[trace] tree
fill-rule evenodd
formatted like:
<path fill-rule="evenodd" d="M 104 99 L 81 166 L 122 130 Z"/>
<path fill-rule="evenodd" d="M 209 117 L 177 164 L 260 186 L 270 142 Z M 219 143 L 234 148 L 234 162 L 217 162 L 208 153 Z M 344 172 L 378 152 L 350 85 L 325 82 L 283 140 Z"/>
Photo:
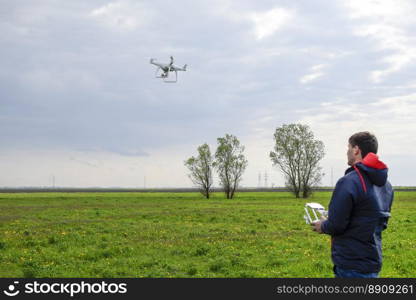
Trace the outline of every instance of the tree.
<path fill-rule="evenodd" d="M 278 167 L 282 172 L 286 181 L 286 185 L 294 194 L 299 199 L 301 192 L 303 198 L 307 198 L 312 192 L 312 186 L 319 184 L 323 175 L 319 162 L 325 156 L 324 146 L 323 142 L 314 138 L 314 134 L 307 125 L 297 124 L 286 124 L 281 127 L 276 129 L 274 136 L 275 142 L 274 151 L 270 151 L 270 157 L 274 165 Z"/>
<path fill-rule="evenodd" d="M 190 172 L 189 177 L 196 186 L 198 186 L 201 193 L 203 195 L 208 199 L 210 198 L 211 187 L 213 183 L 212 175 L 213 163 L 213 158 L 210 151 L 209 146 L 205 143 L 197 148 L 198 154 L 197 158 L 193 156 L 184 162 L 186 167 L 188 168 Z"/>
<path fill-rule="evenodd" d="M 247 166 L 248 162 L 243 154 L 244 150 L 244 146 L 240 145 L 240 141 L 236 137 L 232 135 L 227 134 L 224 138 L 217 138 L 218 146 L 215 155 L 215 159 L 214 165 L 218 172 L 220 183 L 224 190 L 227 199 L 232 199 L 239 184 L 242 178 L 242 174 L 243 174 Z"/>

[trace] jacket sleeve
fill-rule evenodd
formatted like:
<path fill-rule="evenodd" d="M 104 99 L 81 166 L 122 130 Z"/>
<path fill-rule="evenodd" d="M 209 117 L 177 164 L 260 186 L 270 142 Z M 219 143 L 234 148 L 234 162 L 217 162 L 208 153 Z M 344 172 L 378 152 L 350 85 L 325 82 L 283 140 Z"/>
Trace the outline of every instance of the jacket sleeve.
<path fill-rule="evenodd" d="M 390 214 L 393 201 L 394 197 L 394 191 L 390 183 L 388 181 L 385 186 L 386 192 L 388 198 L 387 205 L 386 203 L 387 208 L 386 211 Z M 384 221 L 382 225 L 384 230 L 387 228 L 389 217 L 386 217 L 385 219 L 384 217 Z"/>
<path fill-rule="evenodd" d="M 351 213 L 353 208 L 353 196 L 352 194 L 353 188 L 351 180 L 346 179 L 348 178 L 342 177 L 337 183 L 334 191 L 329 205 L 328 218 L 326 221 L 322 222 L 321 228 L 323 232 L 332 236 L 339 235 L 343 234 L 349 224 L 350 220 Z"/>

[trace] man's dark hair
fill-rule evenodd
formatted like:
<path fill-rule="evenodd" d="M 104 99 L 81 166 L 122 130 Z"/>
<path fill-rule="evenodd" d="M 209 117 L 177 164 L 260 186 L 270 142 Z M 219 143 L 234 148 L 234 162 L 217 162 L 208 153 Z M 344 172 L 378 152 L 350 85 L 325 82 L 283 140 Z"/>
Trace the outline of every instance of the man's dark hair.
<path fill-rule="evenodd" d="M 374 135 L 369 132 L 365 131 L 366 132 L 359 132 L 352 135 L 349 139 L 349 144 L 354 147 L 354 146 L 358 146 L 361 151 L 362 157 L 363 158 L 369 153 L 371 152 L 376 154 L 378 149 L 378 143 L 377 139 Z"/>

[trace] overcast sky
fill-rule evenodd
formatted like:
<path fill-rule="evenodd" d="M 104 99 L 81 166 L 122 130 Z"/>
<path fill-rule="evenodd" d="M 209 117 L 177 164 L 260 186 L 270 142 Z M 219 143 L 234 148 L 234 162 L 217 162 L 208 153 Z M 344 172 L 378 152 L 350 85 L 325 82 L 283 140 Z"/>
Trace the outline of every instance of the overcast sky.
<path fill-rule="evenodd" d="M 191 187 L 183 161 L 196 153 L 197 146 L 207 142 L 215 152 L 216 139 L 228 133 L 236 135 L 244 146 L 249 165 L 243 179 L 242 186 L 258 186 L 260 173 L 262 187 L 267 172 L 267 185 L 282 186 L 284 181 L 269 159 L 275 129 L 283 124 L 298 122 L 309 125 L 317 138 L 325 143 L 327 153 L 321 164 L 326 174 L 321 184 L 328 185 L 337 181 L 346 168 L 346 152 L 348 136 L 358 131 L 369 130 L 379 138 L 379 156 L 390 168 L 390 180 L 393 185 L 415 185 L 416 113 L 416 2 L 401 0 L 366 1 L 362 0 L 244 1 L 211 0 L 207 1 L 116 1 L 0 0 L 0 186 L 51 186 L 54 178 L 56 186 Z M 177 84 L 167 84 L 154 77 L 155 68 L 149 64 L 150 57 L 166 63 L 172 54 L 177 65 L 188 64 L 188 71 L 180 72 Z"/>

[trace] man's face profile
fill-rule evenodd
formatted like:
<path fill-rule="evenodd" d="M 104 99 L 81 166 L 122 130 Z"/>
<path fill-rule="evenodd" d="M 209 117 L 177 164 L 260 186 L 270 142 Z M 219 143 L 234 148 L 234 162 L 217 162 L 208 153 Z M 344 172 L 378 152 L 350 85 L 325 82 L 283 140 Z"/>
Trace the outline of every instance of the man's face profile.
<path fill-rule="evenodd" d="M 354 147 L 350 144 L 348 144 L 347 157 L 348 161 L 348 165 L 353 166 L 355 164 L 356 160 L 358 157 L 360 153 L 358 146 L 354 146 Z"/>

